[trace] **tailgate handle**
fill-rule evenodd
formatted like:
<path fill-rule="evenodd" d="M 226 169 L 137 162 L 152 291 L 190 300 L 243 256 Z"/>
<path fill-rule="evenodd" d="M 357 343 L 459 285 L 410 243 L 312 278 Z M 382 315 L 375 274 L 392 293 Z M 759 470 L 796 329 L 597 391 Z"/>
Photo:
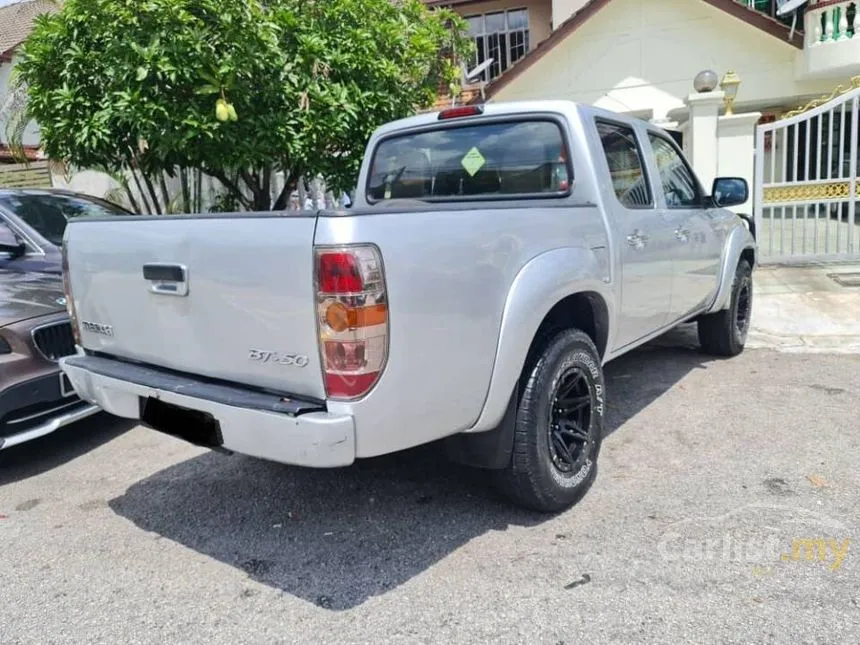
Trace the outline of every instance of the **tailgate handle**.
<path fill-rule="evenodd" d="M 184 296 L 188 294 L 187 267 L 176 264 L 145 264 L 143 267 L 143 275 L 144 279 L 151 282 L 150 291 L 154 293 L 166 295 Z"/>

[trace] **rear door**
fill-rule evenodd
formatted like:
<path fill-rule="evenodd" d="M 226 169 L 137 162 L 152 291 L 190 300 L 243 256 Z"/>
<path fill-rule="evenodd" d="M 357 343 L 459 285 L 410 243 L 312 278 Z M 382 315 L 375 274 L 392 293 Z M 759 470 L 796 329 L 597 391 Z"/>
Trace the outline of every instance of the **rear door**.
<path fill-rule="evenodd" d="M 313 271 L 313 242 L 316 220 L 315 215 L 271 215 L 132 218 L 101 220 L 72 220 L 66 229 L 71 285 L 84 348 L 186 373 L 317 398 L 325 398 L 318 346 Z"/>
<path fill-rule="evenodd" d="M 673 260 L 674 272 L 671 308 L 668 322 L 673 322 L 700 310 L 711 298 L 717 286 L 717 278 L 719 271 L 721 246 L 718 233 L 712 225 L 712 215 L 704 206 L 704 193 L 696 177 L 673 141 L 666 135 L 649 129 L 647 133 L 649 160 L 653 165 L 658 187 L 658 204 L 668 226 L 671 230 L 671 241 L 667 252 Z"/>
<path fill-rule="evenodd" d="M 631 125 L 600 118 L 595 122 L 606 162 L 604 167 L 611 182 L 611 193 L 605 201 L 612 223 L 620 257 L 620 314 L 613 349 L 620 349 L 658 330 L 665 324 L 671 303 L 672 279 L 672 262 L 669 256 L 670 232 L 657 205 L 647 170 L 640 137 Z"/>

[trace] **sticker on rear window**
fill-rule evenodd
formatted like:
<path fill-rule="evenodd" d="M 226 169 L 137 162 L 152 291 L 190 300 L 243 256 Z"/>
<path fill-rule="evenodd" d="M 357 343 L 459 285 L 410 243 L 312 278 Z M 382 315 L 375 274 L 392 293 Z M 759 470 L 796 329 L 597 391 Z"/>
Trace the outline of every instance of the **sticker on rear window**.
<path fill-rule="evenodd" d="M 464 168 L 469 174 L 470 176 L 474 176 L 485 164 L 486 160 L 479 150 L 475 147 L 472 147 L 466 155 L 462 159 L 461 163 Z"/>

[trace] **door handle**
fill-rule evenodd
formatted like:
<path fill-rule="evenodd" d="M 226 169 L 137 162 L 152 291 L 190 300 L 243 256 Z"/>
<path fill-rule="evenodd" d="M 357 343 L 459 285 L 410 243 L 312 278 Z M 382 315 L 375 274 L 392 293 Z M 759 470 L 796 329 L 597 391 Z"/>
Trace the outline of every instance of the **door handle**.
<path fill-rule="evenodd" d="M 686 229 L 680 228 L 675 230 L 675 236 L 679 241 L 686 242 L 688 241 L 690 232 Z"/>
<path fill-rule="evenodd" d="M 186 266 L 174 264 L 147 264 L 143 266 L 143 275 L 144 279 L 150 282 L 150 291 L 155 294 L 178 296 L 188 296 L 188 271 Z"/>

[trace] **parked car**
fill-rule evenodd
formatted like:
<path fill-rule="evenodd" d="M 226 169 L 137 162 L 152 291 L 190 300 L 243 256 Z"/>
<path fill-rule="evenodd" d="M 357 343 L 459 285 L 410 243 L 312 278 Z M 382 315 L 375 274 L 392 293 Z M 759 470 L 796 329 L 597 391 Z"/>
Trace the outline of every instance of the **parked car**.
<path fill-rule="evenodd" d="M 129 215 L 129 211 L 108 201 L 91 196 L 60 189 L 0 189 L 0 270 L 23 272 L 39 271 L 59 274 L 61 263 L 60 249 L 66 225 L 71 218 L 79 217 Z"/>
<path fill-rule="evenodd" d="M 0 271 L 0 450 L 40 437 L 98 412 L 98 407 L 80 399 L 59 367 L 57 359 L 75 352 L 75 345 L 60 277 L 48 274 Z"/>
<path fill-rule="evenodd" d="M 166 217 L 75 218 L 66 229 L 67 290 L 81 354 L 60 361 L 79 395 L 111 412 L 200 445 L 303 466 L 334 467 L 441 439 L 455 461 L 490 470 L 513 501 L 538 511 L 558 511 L 579 501 L 594 481 L 607 408 L 603 365 L 681 323 L 696 321 L 703 350 L 730 357 L 743 351 L 749 327 L 756 243 L 741 219 L 725 207 L 745 202 L 749 191 L 745 179 L 719 178 L 706 193 L 671 136 L 647 122 L 566 101 L 460 106 L 391 123 L 374 132 L 366 151 L 352 209 L 336 211 Z"/>

